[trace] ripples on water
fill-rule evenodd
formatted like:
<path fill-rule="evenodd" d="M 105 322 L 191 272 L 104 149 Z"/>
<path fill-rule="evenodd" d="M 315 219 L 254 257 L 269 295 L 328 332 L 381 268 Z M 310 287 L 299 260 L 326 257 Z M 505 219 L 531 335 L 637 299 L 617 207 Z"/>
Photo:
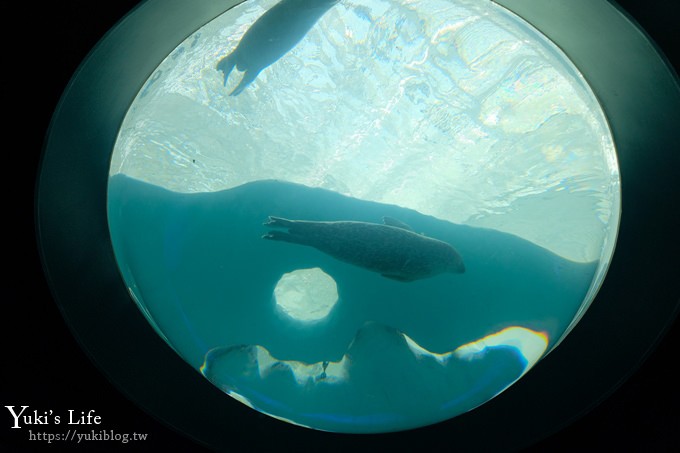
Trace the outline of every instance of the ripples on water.
<path fill-rule="evenodd" d="M 152 75 L 125 120 L 114 156 L 112 173 L 119 172 L 181 192 L 217 191 L 259 179 L 278 179 L 326 188 L 355 197 L 400 205 L 453 222 L 498 228 L 521 235 L 575 259 L 590 260 L 600 255 L 600 245 L 578 244 L 570 230 L 588 230 L 601 242 L 614 209 L 618 179 L 613 146 L 605 120 L 588 86 L 555 47 L 537 33 L 511 20 L 509 13 L 490 2 L 417 1 L 413 2 L 362 0 L 341 2 L 330 9 L 293 50 L 269 67 L 238 97 L 227 96 L 243 75 L 235 70 L 226 87 L 215 63 L 234 49 L 249 26 L 276 2 L 251 0 L 239 5 L 188 38 Z M 544 211 L 555 212 L 555 229 L 529 226 Z"/>

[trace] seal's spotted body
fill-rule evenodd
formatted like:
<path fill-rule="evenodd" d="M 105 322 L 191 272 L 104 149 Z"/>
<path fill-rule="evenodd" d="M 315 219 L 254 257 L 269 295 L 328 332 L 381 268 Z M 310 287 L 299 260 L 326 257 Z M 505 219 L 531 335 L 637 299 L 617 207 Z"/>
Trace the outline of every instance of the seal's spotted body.
<path fill-rule="evenodd" d="M 406 225 L 393 219 L 385 218 L 385 224 L 350 221 L 323 222 L 296 220 L 291 220 L 270 216 L 265 226 L 286 228 L 288 232 L 273 230 L 264 235 L 264 239 L 277 240 L 311 246 L 339 260 L 377 272 L 389 278 L 401 281 L 411 281 L 430 277 L 444 272 L 455 273 L 465 273 L 465 267 L 461 257 L 453 247 L 446 243 L 414 232 Z"/>

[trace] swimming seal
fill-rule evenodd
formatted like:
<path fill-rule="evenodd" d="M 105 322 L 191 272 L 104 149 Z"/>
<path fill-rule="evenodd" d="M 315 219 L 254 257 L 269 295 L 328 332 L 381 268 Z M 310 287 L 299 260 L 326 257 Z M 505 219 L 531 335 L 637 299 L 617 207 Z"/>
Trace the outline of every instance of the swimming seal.
<path fill-rule="evenodd" d="M 465 266 L 459 253 L 448 243 L 416 233 L 404 223 L 388 217 L 384 218 L 384 224 L 350 221 L 323 222 L 299 220 L 290 220 L 270 215 L 264 225 L 271 227 L 286 228 L 288 232 L 273 230 L 261 236 L 265 239 L 289 242 L 313 247 L 337 259 L 381 274 L 385 277 L 404 282 L 427 278 L 443 273 L 465 273 Z"/>
<path fill-rule="evenodd" d="M 242 80 L 229 95 L 234 96 L 240 94 L 257 76 L 261 71 L 278 60 L 302 40 L 307 33 L 326 11 L 340 0 L 282 0 L 258 18 L 243 36 L 235 50 L 218 62 L 217 69 L 223 73 L 225 86 L 231 72 L 235 66 L 241 71 L 245 71 Z"/>

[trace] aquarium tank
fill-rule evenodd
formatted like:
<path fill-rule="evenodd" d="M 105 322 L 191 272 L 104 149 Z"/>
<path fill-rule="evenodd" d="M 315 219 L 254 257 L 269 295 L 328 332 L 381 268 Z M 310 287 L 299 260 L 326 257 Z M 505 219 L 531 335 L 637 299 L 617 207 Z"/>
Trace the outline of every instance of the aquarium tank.
<path fill-rule="evenodd" d="M 517 381 L 562 341 L 588 308 L 604 278 L 614 247 L 619 220 L 620 185 L 615 148 L 606 117 L 583 75 L 561 50 L 523 20 L 490 0 L 246 0 L 189 35 L 149 76 L 126 114 L 112 154 L 108 192 L 109 227 L 117 261 L 128 291 L 152 327 L 184 361 L 229 396 L 258 411 L 295 424 L 325 431 L 367 433 L 410 429 L 452 418 L 487 402 Z"/>

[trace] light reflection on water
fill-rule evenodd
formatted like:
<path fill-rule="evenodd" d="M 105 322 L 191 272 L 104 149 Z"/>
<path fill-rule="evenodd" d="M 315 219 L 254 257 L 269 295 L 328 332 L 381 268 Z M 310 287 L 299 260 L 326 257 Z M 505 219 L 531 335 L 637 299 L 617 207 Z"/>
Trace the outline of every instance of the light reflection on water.
<path fill-rule="evenodd" d="M 599 258 L 605 238 L 610 234 L 609 220 L 618 216 L 618 175 L 612 139 L 598 103 L 577 71 L 552 44 L 492 2 L 425 1 L 410 3 L 370 0 L 342 2 L 329 9 L 298 45 L 266 69 L 238 96 L 227 96 L 242 76 L 236 68 L 226 85 L 215 64 L 235 49 L 248 27 L 276 2 L 253 0 L 243 3 L 201 29 L 166 60 L 152 76 L 126 118 L 114 154 L 112 170 L 180 192 L 217 191 L 259 179 L 277 179 L 330 189 L 350 196 L 407 207 L 453 222 L 495 228 L 525 237 L 568 258 L 586 261 Z M 544 212 L 552 212 L 549 226 L 542 217 Z"/>

